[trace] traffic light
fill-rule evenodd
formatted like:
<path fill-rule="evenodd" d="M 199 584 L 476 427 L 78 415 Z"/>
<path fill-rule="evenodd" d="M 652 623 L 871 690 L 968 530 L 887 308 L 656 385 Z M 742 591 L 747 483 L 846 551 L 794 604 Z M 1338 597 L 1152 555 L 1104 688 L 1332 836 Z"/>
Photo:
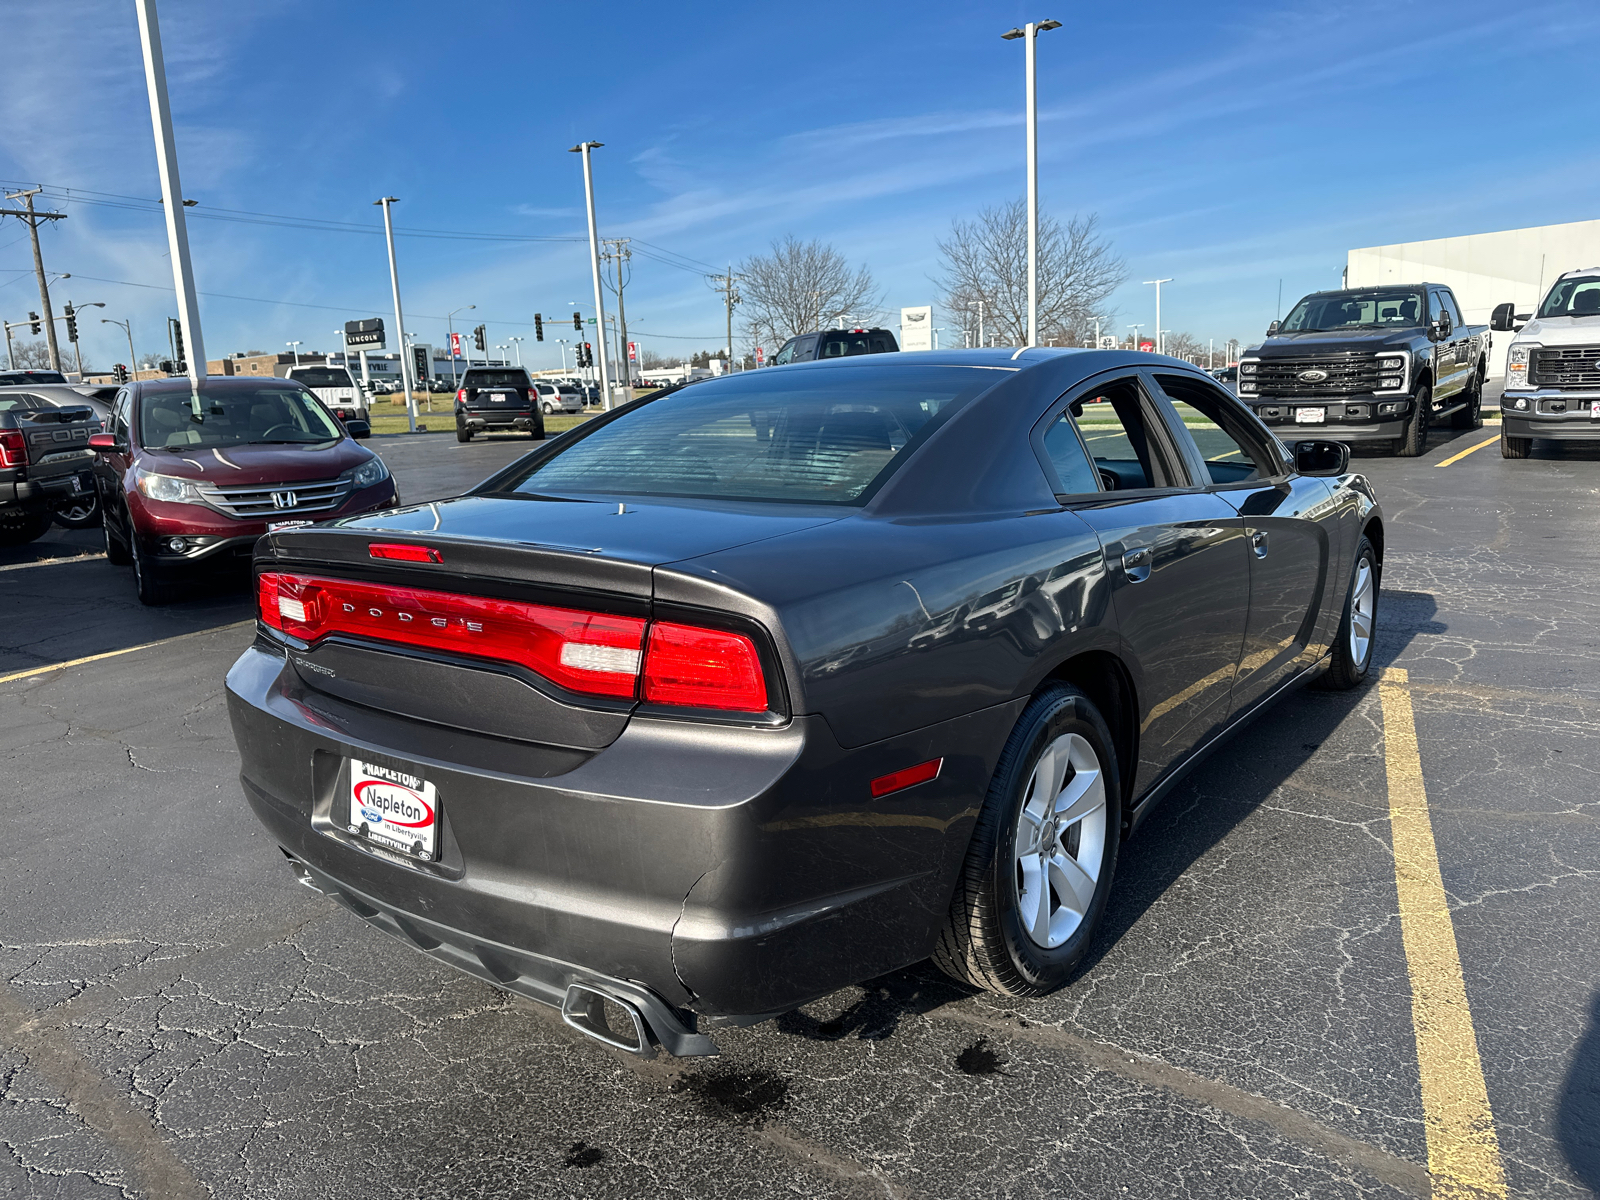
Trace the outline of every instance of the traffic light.
<path fill-rule="evenodd" d="M 487 351 L 486 329 L 485 325 L 481 324 L 473 330 L 475 345 L 479 351 Z"/>
<path fill-rule="evenodd" d="M 583 324 L 580 312 L 574 312 L 573 317 L 573 321 L 574 329 L 579 332 L 583 332 Z"/>
<path fill-rule="evenodd" d="M 116 384 L 123 384 L 129 381 L 129 369 L 124 365 L 119 363 L 114 365 L 113 374 L 113 379 Z"/>
<path fill-rule="evenodd" d="M 161 360 L 158 365 L 163 374 L 169 376 L 174 373 L 174 363 L 170 360 Z"/>
<path fill-rule="evenodd" d="M 41 333 L 40 317 L 38 313 L 30 311 L 29 316 L 31 323 L 31 331 L 35 336 Z"/>
<path fill-rule="evenodd" d="M 583 365 L 586 367 L 594 367 L 594 361 L 592 347 L 590 343 L 584 342 L 584 361 Z"/>
<path fill-rule="evenodd" d="M 68 339 L 72 343 L 76 343 L 78 339 L 78 332 L 76 316 L 76 311 L 69 301 L 64 308 L 64 314 Z"/>
<path fill-rule="evenodd" d="M 536 340 L 542 342 L 544 339 L 542 315 L 536 312 L 535 319 Z"/>

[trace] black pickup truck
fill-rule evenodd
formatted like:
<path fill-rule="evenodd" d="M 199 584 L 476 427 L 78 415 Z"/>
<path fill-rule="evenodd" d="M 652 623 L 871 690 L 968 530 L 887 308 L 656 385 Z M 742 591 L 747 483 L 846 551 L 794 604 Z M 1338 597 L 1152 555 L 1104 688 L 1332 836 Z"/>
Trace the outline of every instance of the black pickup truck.
<path fill-rule="evenodd" d="M 49 530 L 55 508 L 64 502 L 93 495 L 92 469 L 96 455 L 88 448 L 89 435 L 101 431 L 101 422 L 90 405 L 59 407 L 23 391 L 0 392 L 0 546 L 14 546 L 35 540 Z"/>
<path fill-rule="evenodd" d="M 455 412 L 458 442 L 469 442 L 475 433 L 495 431 L 526 431 L 536 439 L 545 437 L 544 419 L 537 392 L 531 379 L 524 368 L 468 367 L 456 395 Z"/>
<path fill-rule="evenodd" d="M 1421 283 L 1314 293 L 1301 299 L 1282 322 L 1273 322 L 1263 343 L 1248 349 L 1239 364 L 1237 392 L 1269 426 L 1293 426 L 1283 436 L 1292 437 L 1313 427 L 1317 437 L 1352 443 L 1388 443 L 1402 456 L 1415 457 L 1426 451 L 1429 425 L 1446 418 L 1455 429 L 1478 428 L 1489 347 L 1488 327 L 1466 325 L 1450 287 L 1437 284 Z"/>

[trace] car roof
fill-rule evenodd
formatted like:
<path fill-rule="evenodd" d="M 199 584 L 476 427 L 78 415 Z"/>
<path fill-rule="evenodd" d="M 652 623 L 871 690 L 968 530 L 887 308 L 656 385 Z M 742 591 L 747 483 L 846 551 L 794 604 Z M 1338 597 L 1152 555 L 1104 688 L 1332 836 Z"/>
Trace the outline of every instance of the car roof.
<path fill-rule="evenodd" d="M 297 389 L 300 385 L 291 379 L 275 376 L 219 376 L 202 376 L 201 385 L 208 390 L 230 390 L 236 388 L 271 386 Z M 190 388 L 190 380 L 184 376 L 135 381 L 128 385 L 138 394 L 172 392 L 187 392 Z"/>

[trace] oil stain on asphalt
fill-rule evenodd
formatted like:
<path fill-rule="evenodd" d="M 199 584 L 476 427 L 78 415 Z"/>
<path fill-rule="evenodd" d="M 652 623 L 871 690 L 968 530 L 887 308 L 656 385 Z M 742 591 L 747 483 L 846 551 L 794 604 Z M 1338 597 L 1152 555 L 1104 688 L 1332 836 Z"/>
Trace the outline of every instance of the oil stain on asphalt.
<path fill-rule="evenodd" d="M 728 1069 L 712 1071 L 686 1076 L 672 1084 L 672 1090 L 691 1094 L 709 1113 L 743 1124 L 760 1124 L 787 1106 L 790 1092 L 789 1082 L 776 1073 L 759 1069 L 744 1071 Z"/>
<path fill-rule="evenodd" d="M 1004 1061 L 996 1051 L 992 1049 L 987 1037 L 980 1037 L 971 1045 L 962 1050 L 956 1057 L 955 1066 L 962 1073 L 973 1076 L 1003 1074 Z"/>
<path fill-rule="evenodd" d="M 577 1168 L 582 1169 L 596 1166 L 608 1157 L 605 1151 L 597 1147 L 590 1146 L 581 1140 L 572 1144 L 566 1152 L 561 1165 L 565 1168 Z"/>

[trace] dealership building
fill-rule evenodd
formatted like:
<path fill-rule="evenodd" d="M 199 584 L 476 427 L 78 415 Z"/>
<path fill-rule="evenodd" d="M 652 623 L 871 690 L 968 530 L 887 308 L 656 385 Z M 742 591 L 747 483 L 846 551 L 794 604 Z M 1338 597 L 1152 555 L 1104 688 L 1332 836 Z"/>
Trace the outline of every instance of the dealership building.
<path fill-rule="evenodd" d="M 1512 302 L 1518 313 L 1531 313 L 1555 279 L 1566 271 L 1600 265 L 1600 220 L 1594 220 L 1349 250 L 1347 257 L 1346 286 L 1351 288 L 1426 282 L 1450 285 L 1469 324 L 1487 324 L 1493 309 L 1501 303 Z M 1488 372 L 1491 378 L 1503 375 L 1510 333 L 1496 333 Z"/>

